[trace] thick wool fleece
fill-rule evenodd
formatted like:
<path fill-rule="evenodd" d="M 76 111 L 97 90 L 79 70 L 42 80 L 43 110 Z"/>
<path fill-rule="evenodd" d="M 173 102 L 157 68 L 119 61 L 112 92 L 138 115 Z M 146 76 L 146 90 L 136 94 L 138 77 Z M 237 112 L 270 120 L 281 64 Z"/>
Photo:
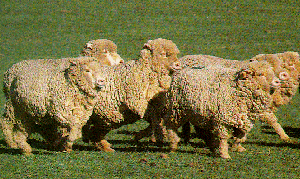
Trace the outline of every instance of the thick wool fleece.
<path fill-rule="evenodd" d="M 141 52 L 142 59 L 135 60 L 113 67 L 102 67 L 106 75 L 105 78 L 107 84 L 105 89 L 100 96 L 100 101 L 95 105 L 94 113 L 88 123 L 85 127 L 83 132 L 86 132 L 86 137 L 96 144 L 101 150 L 108 151 L 113 151 L 105 146 L 109 146 L 105 140 L 104 142 L 104 136 L 111 130 L 126 124 L 131 123 L 143 118 L 149 102 L 153 97 L 153 96 L 169 87 L 170 81 L 165 81 L 165 79 L 171 80 L 169 76 L 174 69 L 179 69 L 176 65 L 178 61 L 177 55 L 179 51 L 176 46 L 172 41 L 163 39 L 157 39 L 148 41 Z"/>
<path fill-rule="evenodd" d="M 67 143 L 63 144 L 66 150 L 71 149 L 73 141 L 81 136 L 81 129 L 91 115 L 97 98 L 99 77 L 102 75 L 98 70 L 101 66 L 94 58 L 88 57 L 82 57 L 78 58 L 73 58 L 57 60 L 31 60 L 23 61 L 13 65 L 5 74 L 4 83 L 4 91 L 7 99 L 4 116 L 1 122 L 6 135 L 6 139 L 11 146 L 21 148 L 24 153 L 31 154 L 31 147 L 26 141 L 31 132 L 38 132 L 43 135 L 48 142 L 53 143 L 61 137 L 57 130 L 57 127 L 65 128 L 69 131 L 66 133 Z M 43 126 L 47 126 L 47 130 L 43 130 Z"/>
<path fill-rule="evenodd" d="M 215 136 L 209 144 L 213 153 L 217 147 L 220 147 L 220 155 L 224 158 L 229 158 L 227 141 L 230 131 L 233 132 L 234 129 L 238 129 L 245 134 L 251 129 L 252 114 L 259 114 L 272 113 L 270 106 L 272 103 L 269 91 L 273 83 L 275 76 L 269 65 L 265 62 L 251 62 L 246 70 L 239 71 L 232 69 L 214 67 L 199 69 L 193 69 L 187 68 L 173 75 L 172 82 L 168 93 L 168 97 L 166 106 L 167 110 L 163 124 L 173 131 L 168 133 L 171 143 L 171 148 L 176 149 L 178 138 L 173 132 L 186 122 L 190 122 L 196 126 L 208 129 Z M 213 146 L 214 140 L 221 141 L 220 146 Z"/>

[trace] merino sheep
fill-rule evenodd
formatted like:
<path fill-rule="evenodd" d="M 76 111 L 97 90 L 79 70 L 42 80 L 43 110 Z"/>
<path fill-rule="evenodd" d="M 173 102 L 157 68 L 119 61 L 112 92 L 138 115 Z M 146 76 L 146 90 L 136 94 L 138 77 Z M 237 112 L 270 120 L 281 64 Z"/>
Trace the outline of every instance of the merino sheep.
<path fill-rule="evenodd" d="M 176 150 L 177 144 L 180 140 L 176 133 L 177 129 L 185 123 L 190 122 L 195 126 L 207 129 L 213 135 L 207 143 L 213 153 L 218 153 L 223 158 L 230 158 L 228 151 L 228 145 L 227 141 L 230 137 L 230 133 L 240 133 L 236 137 L 242 139 L 250 130 L 252 126 L 252 115 L 263 116 L 275 116 L 270 108 L 272 101 L 270 92 L 273 87 L 278 88 L 280 84 L 274 73 L 267 62 L 253 62 L 248 64 L 247 70 L 237 70 L 229 68 L 211 67 L 206 67 L 202 69 L 194 69 L 186 68 L 179 72 L 174 74 L 172 78 L 172 82 L 168 94 L 168 98 L 166 104 L 166 114 L 163 122 L 167 129 L 167 135 L 171 144 L 170 146 L 172 151 Z M 236 140 L 237 146 L 241 140 Z"/>
<path fill-rule="evenodd" d="M 31 147 L 26 141 L 29 135 L 33 132 L 38 132 L 50 143 L 63 142 L 64 151 L 70 151 L 72 147 L 73 142 L 81 136 L 81 128 L 87 121 L 92 113 L 95 102 L 96 103 L 99 91 L 104 85 L 104 80 L 100 65 L 93 57 L 80 57 L 78 58 L 71 58 L 56 60 L 51 59 L 47 60 L 42 59 L 36 60 L 26 60 L 13 65 L 5 74 L 4 79 L 4 91 L 6 98 L 5 112 L 1 121 L 2 127 L 8 144 L 15 148 L 20 148 L 24 154 L 30 154 L 32 151 Z M 64 137 L 59 134 L 58 127 L 63 130 Z M 61 141 L 63 137 L 65 140 Z"/>
<path fill-rule="evenodd" d="M 204 55 L 189 55 L 181 58 L 181 63 L 186 64 L 191 67 L 192 66 L 210 65 L 210 64 L 239 69 L 251 61 L 266 61 L 271 64 L 276 76 L 281 80 L 281 86 L 273 92 L 271 96 L 273 100 L 272 103 L 271 109 L 275 112 L 279 106 L 283 105 L 288 103 L 295 94 L 299 86 L 300 60 L 298 52 L 283 52 L 285 53 L 269 54 L 261 54 L 254 57 L 249 60 L 240 62 L 233 60 L 228 60 L 216 57 Z M 265 116 L 263 120 L 268 124 L 272 126 L 281 139 L 287 142 L 293 142 L 285 132 L 284 130 L 278 122 L 272 122 L 277 120 L 273 115 L 271 119 Z M 183 125 L 183 137 L 185 142 L 189 141 L 189 136 L 190 127 L 188 122 L 187 124 Z M 195 127 L 195 131 L 200 131 L 204 129 L 201 129 Z M 210 63 L 211 58 L 212 62 Z"/>
<path fill-rule="evenodd" d="M 230 68 L 234 69 L 239 70 L 247 66 L 251 62 L 259 60 L 261 61 L 265 59 L 261 54 L 258 59 L 258 57 L 243 61 L 229 60 L 213 56 L 205 55 L 188 55 L 179 59 L 181 63 L 183 68 L 200 68 L 210 66 L 218 67 L 223 68 Z M 135 140 L 152 135 L 151 139 L 154 143 L 160 135 L 155 135 L 155 130 L 161 131 L 160 126 L 152 124 L 152 119 L 151 119 L 163 114 L 156 114 L 157 112 L 160 113 L 163 111 L 163 102 L 161 102 L 165 100 L 165 94 L 159 94 L 153 101 L 149 103 L 149 118 L 143 118 L 151 124 L 145 129 L 135 134 Z M 275 90 L 271 96 L 273 100 L 271 108 L 275 111 L 278 103 L 282 103 L 283 98 L 291 91 L 291 89 L 296 89 L 294 85 L 292 85 L 298 82 L 292 78 L 289 78 L 289 75 L 285 69 L 274 66 L 272 62 L 272 69 L 276 68 L 278 70 L 274 70 L 276 75 L 281 81 L 281 87 Z M 289 142 L 291 141 L 287 134 L 286 134 L 281 126 L 277 121 L 277 119 L 273 116 L 269 119 L 266 118 L 264 119 L 268 124 L 272 126 L 279 135 L 282 140 Z M 284 53 L 271 55 L 274 56 L 279 56 L 286 61 L 292 61 L 291 66 L 298 66 L 297 63 L 299 63 L 299 57 L 298 53 L 292 52 L 286 52 Z M 190 127 L 189 123 L 183 124 L 183 137 L 185 142 L 188 142 L 190 137 Z M 201 131 L 196 126 L 196 131 Z M 265 60 L 269 62 L 271 60 Z"/>
<path fill-rule="evenodd" d="M 124 61 L 119 55 L 117 52 L 117 47 L 115 43 L 110 40 L 104 39 L 98 39 L 96 40 L 92 40 L 85 44 L 84 48 L 81 53 L 84 56 L 95 57 L 101 64 L 110 66 L 117 65 L 121 63 L 124 63 Z"/>
<path fill-rule="evenodd" d="M 118 65 L 119 63 L 123 63 L 124 61 L 117 53 L 117 47 L 114 42 L 111 41 L 106 39 L 98 39 L 89 42 L 85 44 L 84 48 L 81 54 L 84 56 L 92 56 L 102 65 Z M 2 130 L 3 130 L 6 137 L 6 141 L 11 148 L 17 148 L 17 145 L 14 141 L 11 134 L 12 134 L 12 125 L 8 123 L 6 123 L 6 120 L 1 120 L 2 126 Z M 59 69 L 63 71 L 70 67 L 71 64 L 69 58 L 64 58 L 66 59 L 57 59 L 53 64 L 55 65 L 54 68 Z M 10 73 L 6 78 L 5 86 L 4 90 L 9 90 L 12 83 L 16 78 L 19 75 L 23 75 L 19 73 L 18 74 L 18 69 L 11 69 L 11 71 L 15 71 L 14 73 Z M 19 66 L 15 66 L 15 68 L 19 68 Z M 40 62 L 45 63 L 43 60 Z M 36 61 L 37 64 L 40 61 Z M 9 93 L 5 91 L 4 91 L 4 93 Z"/>
<path fill-rule="evenodd" d="M 300 65 L 300 57 L 298 53 L 296 52 L 283 52 L 285 53 L 269 54 L 261 54 L 254 57 L 250 60 L 265 61 L 269 62 L 272 66 L 277 76 L 282 79 L 285 79 L 285 81 L 281 86 L 280 90 L 276 91 L 274 95 L 274 101 L 273 103 L 275 108 L 282 105 L 287 104 L 295 94 L 297 90 L 299 87 Z"/>
<path fill-rule="evenodd" d="M 149 40 L 144 46 L 139 60 L 135 60 L 113 67 L 103 67 L 102 71 L 106 74 L 105 79 L 107 83 L 106 87 L 95 107 L 94 112 L 87 124 L 83 129 L 83 134 L 85 137 L 85 141 L 90 141 L 94 143 L 97 148 L 103 151 L 115 151 L 110 146 L 110 144 L 104 139 L 106 134 L 111 130 L 127 124 L 135 122 L 143 117 L 147 108 L 149 102 L 156 94 L 169 88 L 171 79 L 169 75 L 174 71 L 181 68 L 177 56 L 179 51 L 175 44 L 170 40 L 163 39 L 159 38 L 154 40 Z"/>

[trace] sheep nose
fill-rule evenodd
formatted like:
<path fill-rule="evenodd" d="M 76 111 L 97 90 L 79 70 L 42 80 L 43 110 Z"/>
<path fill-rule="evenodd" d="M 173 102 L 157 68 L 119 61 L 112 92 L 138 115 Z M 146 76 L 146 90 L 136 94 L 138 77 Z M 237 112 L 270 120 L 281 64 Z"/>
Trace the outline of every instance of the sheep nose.
<path fill-rule="evenodd" d="M 283 72 L 279 73 L 279 79 L 282 80 L 288 80 L 290 76 L 289 75 L 287 72 Z"/>
<path fill-rule="evenodd" d="M 280 80 L 278 79 L 274 79 L 271 83 L 273 87 L 279 87 L 281 84 Z"/>
<path fill-rule="evenodd" d="M 178 60 L 178 62 L 174 62 L 171 66 L 171 67 L 174 71 L 179 70 L 183 69 L 182 68 L 181 64 Z"/>
<path fill-rule="evenodd" d="M 97 87 L 101 88 L 105 86 L 105 79 L 103 78 L 98 78 L 96 81 L 96 83 Z"/>

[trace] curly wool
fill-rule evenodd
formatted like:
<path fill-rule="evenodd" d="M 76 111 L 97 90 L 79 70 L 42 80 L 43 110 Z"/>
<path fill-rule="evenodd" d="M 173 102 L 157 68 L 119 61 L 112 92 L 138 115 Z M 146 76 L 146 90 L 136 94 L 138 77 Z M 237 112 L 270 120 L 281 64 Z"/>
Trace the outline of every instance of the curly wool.
<path fill-rule="evenodd" d="M 87 137 L 96 142 L 100 142 L 109 131 L 126 124 L 131 123 L 143 118 L 149 102 L 153 97 L 153 96 L 169 87 L 170 82 L 163 80 L 167 79 L 171 80 L 169 74 L 177 67 L 169 67 L 172 65 L 177 63 L 178 61 L 177 55 L 179 51 L 175 44 L 171 40 L 160 39 L 150 40 L 144 45 L 144 49 L 141 52 L 141 58 L 138 60 L 134 60 L 127 62 L 127 63 L 112 67 L 103 67 L 103 72 L 106 74 L 105 79 L 107 82 L 106 88 L 101 93 L 100 98 L 94 109 L 94 113 L 88 123 L 85 130 Z"/>
<path fill-rule="evenodd" d="M 252 128 L 251 117 L 254 114 L 259 114 L 272 113 L 270 106 L 272 102 L 270 96 L 269 91 L 264 91 L 269 88 L 264 85 L 270 86 L 275 76 L 268 63 L 256 62 L 248 64 L 248 69 L 240 71 L 233 69 L 229 69 L 217 67 L 212 67 L 200 69 L 193 69 L 187 68 L 173 75 L 171 86 L 168 92 L 168 97 L 166 106 L 167 114 L 164 119 L 164 124 L 167 128 L 176 130 L 183 124 L 190 122 L 196 126 L 214 130 L 219 132 L 218 136 L 221 140 L 225 139 L 220 147 L 224 158 L 229 158 L 228 152 L 227 141 L 229 136 L 228 131 L 238 129 L 246 133 Z M 178 140 L 176 135 L 169 135 L 172 147 L 176 148 Z"/>
<path fill-rule="evenodd" d="M 280 78 L 286 78 L 286 80 L 282 80 L 281 88 L 279 90 L 275 91 L 273 95 L 272 94 L 274 101 L 274 110 L 276 110 L 276 107 L 286 104 L 290 101 L 297 91 L 299 87 L 300 64 L 300 58 L 298 53 L 296 52 L 283 52 L 285 53 L 269 54 L 261 54 L 256 56 L 251 59 L 253 60 L 262 61 L 266 61 L 271 64 L 276 75 Z M 287 75 L 281 77 L 282 72 L 287 72 Z"/>
<path fill-rule="evenodd" d="M 16 140 L 18 146 L 26 153 L 30 153 L 31 149 L 26 140 L 29 134 L 36 131 L 34 126 L 53 125 L 53 136 L 57 135 L 54 127 L 79 127 L 85 124 L 91 114 L 97 98 L 96 85 L 93 84 L 92 76 L 97 75 L 97 70 L 100 66 L 92 57 L 87 57 L 74 58 L 55 60 L 47 59 L 31 60 L 23 61 L 13 65 L 5 74 L 4 83 L 4 91 L 7 99 L 3 122 L 3 126 L 8 127 L 5 125 L 13 124 L 15 129 L 13 129 L 15 137 L 7 136 L 8 142 L 14 145 L 12 140 Z M 93 74 L 86 76 L 78 73 L 84 73 L 85 66 L 89 66 L 89 73 Z M 48 139 L 45 133 L 50 131 L 38 131 Z M 80 132 L 78 132 L 72 135 L 80 135 Z"/>
<path fill-rule="evenodd" d="M 85 44 L 85 45 L 81 53 L 81 55 L 91 57 L 95 57 L 101 64 L 110 66 L 115 65 L 117 65 L 121 63 L 124 63 L 124 61 L 117 52 L 117 46 L 113 41 L 105 39 L 98 39 L 96 40 L 92 40 Z"/>

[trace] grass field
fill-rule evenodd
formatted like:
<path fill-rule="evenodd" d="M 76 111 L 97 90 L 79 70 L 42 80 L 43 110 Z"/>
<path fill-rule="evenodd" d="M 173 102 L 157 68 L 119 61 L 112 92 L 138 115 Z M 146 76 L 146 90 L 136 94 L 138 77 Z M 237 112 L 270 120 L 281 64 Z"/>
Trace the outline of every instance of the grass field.
<path fill-rule="evenodd" d="M 300 51 L 300 6 L 297 0 L 222 1 L 183 1 L 163 0 L 153 1 L 149 0 L 137 1 L 124 0 L 120 1 L 95 1 L 75 0 L 71 1 L 53 0 L 39 0 L 35 1 L 25 0 L 16 1 L 2 0 L 0 4 L 0 35 L 0 81 L 2 85 L 4 72 L 14 63 L 28 59 L 74 57 L 78 56 L 84 44 L 90 40 L 104 38 L 114 41 L 118 46 L 118 52 L 126 60 L 137 58 L 142 47 L 147 40 L 161 37 L 171 40 L 176 43 L 181 52 L 180 56 L 191 54 L 207 54 L 226 58 L 239 60 L 248 59 L 258 54 L 265 53 L 277 53 L 287 51 Z M 243 153 L 230 153 L 232 160 L 226 160 L 212 157 L 201 139 L 192 139 L 192 143 L 187 145 L 181 144 L 177 153 L 167 153 L 166 148 L 160 149 L 149 143 L 147 138 L 139 144 L 132 142 L 131 131 L 137 131 L 146 127 L 147 123 L 142 120 L 135 123 L 110 132 L 107 138 L 116 150 L 115 154 L 109 154 L 95 151 L 91 145 L 78 141 L 70 154 L 47 151 L 43 141 L 38 135 L 32 136 L 30 140 L 34 150 L 34 156 L 22 156 L 17 150 L 9 149 L 6 145 L 2 134 L 0 131 L 0 178 L 300 178 L 300 144 L 289 144 L 282 142 L 273 130 L 258 122 L 251 132 L 247 141 L 244 145 L 248 150 Z M 294 141 L 300 142 L 300 96 L 297 94 L 291 103 L 279 109 L 277 113 L 280 122 Z M 1 84 L 0 100 L 1 114 L 5 103 Z M 168 157 L 161 157 L 165 153 Z"/>

